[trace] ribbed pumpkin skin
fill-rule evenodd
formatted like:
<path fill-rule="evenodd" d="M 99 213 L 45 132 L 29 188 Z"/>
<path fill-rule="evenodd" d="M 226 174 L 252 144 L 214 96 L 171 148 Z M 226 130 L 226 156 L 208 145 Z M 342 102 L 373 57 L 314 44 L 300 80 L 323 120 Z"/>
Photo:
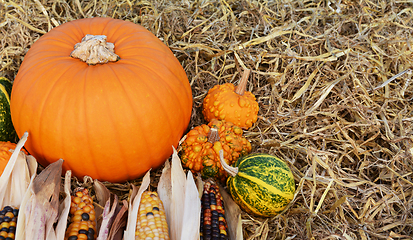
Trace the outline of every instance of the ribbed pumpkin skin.
<path fill-rule="evenodd" d="M 293 198 L 295 190 L 295 184 L 293 175 L 290 169 L 283 160 L 268 154 L 251 154 L 246 156 L 239 158 L 234 167 L 238 167 L 238 174 L 234 177 L 230 176 L 227 180 L 227 185 L 231 195 L 236 203 L 245 211 L 251 214 L 259 216 L 268 217 L 274 216 L 278 213 L 282 211 Z"/>
<path fill-rule="evenodd" d="M 12 84 L 10 80 L 6 78 L 2 77 L 0 77 L 0 141 L 14 141 L 16 135 L 11 118 L 10 109 L 10 95 L 12 87 Z"/>
<path fill-rule="evenodd" d="M 172 144 L 176 147 L 189 122 L 192 109 L 192 92 L 185 71 L 168 47 L 146 29 L 130 22 L 108 18 L 93 18 L 71 21 L 53 29 L 34 43 L 26 55 L 14 82 L 12 91 L 11 112 L 12 120 L 19 137 L 27 130 L 29 135 L 25 148 L 44 166 L 61 158 L 64 159 L 63 170 L 71 169 L 76 177 L 87 175 L 103 181 L 121 182 L 142 176 L 148 169 L 160 167 L 172 153 Z M 90 65 L 69 56 L 75 44 L 80 42 L 86 34 L 106 35 L 108 42 L 114 43 L 116 54 L 120 56 L 120 61 L 104 64 Z"/>

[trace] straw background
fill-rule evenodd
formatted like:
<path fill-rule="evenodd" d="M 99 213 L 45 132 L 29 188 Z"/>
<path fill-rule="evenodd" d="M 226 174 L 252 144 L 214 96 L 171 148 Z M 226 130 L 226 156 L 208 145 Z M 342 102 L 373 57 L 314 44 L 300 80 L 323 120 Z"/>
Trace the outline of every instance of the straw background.
<path fill-rule="evenodd" d="M 184 68 L 192 87 L 194 100 L 193 111 L 190 127 L 206 123 L 202 116 L 202 102 L 208 90 L 215 85 L 227 82 L 237 83 L 244 67 L 252 70 L 247 90 L 255 94 L 260 107 L 259 118 L 255 125 L 243 133 L 251 143 L 254 151 L 273 154 L 284 159 L 292 169 L 297 185 L 295 198 L 287 210 L 274 218 L 259 218 L 243 213 L 244 239 L 254 240 L 275 239 L 413 239 L 413 83 L 412 79 L 413 51 L 413 2 L 408 0 L 336 0 L 308 1 L 290 0 L 286 1 L 224 0 L 158 0 L 142 1 L 126 0 L 84 1 L 78 0 L 34 1 L 0 0 L 0 75 L 13 80 L 25 55 L 33 42 L 54 27 L 71 20 L 97 16 L 113 17 L 143 25 L 169 46 Z M 129 185 L 104 183 L 124 200 L 128 197 Z M 153 173 L 155 187 L 159 171 Z"/>

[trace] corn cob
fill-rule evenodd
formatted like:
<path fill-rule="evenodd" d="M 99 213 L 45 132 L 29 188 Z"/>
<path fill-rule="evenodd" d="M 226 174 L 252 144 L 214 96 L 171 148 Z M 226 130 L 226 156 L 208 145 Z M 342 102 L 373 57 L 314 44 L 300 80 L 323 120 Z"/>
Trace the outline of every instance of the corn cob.
<path fill-rule="evenodd" d="M 203 194 L 202 196 L 200 230 L 200 240 L 229 240 L 227 223 L 225 217 L 225 213 L 222 196 L 220 194 L 218 185 L 211 181 L 206 181 L 204 185 Z"/>
<path fill-rule="evenodd" d="M 71 197 L 70 216 L 70 224 L 66 232 L 65 240 L 92 240 L 96 239 L 96 229 L 95 212 L 92 199 L 89 194 L 88 190 L 83 188 L 79 188 L 74 191 L 74 193 Z"/>
<path fill-rule="evenodd" d="M 168 226 L 166 220 L 165 212 L 162 201 L 161 201 L 156 192 L 145 191 L 142 195 L 140 205 L 139 204 L 138 216 L 135 235 L 135 240 L 151 240 L 149 239 L 158 240 L 169 240 Z"/>
<path fill-rule="evenodd" d="M 19 210 L 11 207 L 9 206 L 5 206 L 0 212 L 0 240 L 11 240 L 15 239 L 15 235 L 17 219 Z"/>

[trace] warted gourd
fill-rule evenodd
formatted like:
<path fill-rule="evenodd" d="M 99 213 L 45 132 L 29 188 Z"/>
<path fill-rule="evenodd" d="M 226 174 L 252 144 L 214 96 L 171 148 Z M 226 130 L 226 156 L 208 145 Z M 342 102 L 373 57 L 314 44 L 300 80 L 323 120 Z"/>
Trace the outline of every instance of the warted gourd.
<path fill-rule="evenodd" d="M 216 119 L 212 119 L 208 125 L 205 124 L 197 126 L 187 133 L 186 138 L 181 145 L 182 147 L 182 152 L 181 159 L 183 166 L 190 169 L 194 172 L 201 172 L 202 177 L 206 178 L 210 177 L 220 180 L 224 180 L 227 175 L 221 165 L 219 157 L 219 151 L 224 150 L 224 157 L 226 162 L 231 165 L 241 156 L 248 154 L 251 150 L 251 145 L 249 141 L 242 136 L 243 130 L 239 127 L 231 123 L 224 120 L 220 121 Z"/>
<path fill-rule="evenodd" d="M 225 120 L 245 129 L 250 128 L 257 120 L 259 107 L 254 94 L 246 90 L 246 85 L 248 81 L 250 70 L 248 69 L 244 71 L 244 72 L 238 86 L 236 87 L 231 83 L 226 83 L 221 85 L 217 85 L 210 89 L 203 102 L 203 113 L 205 120 L 209 122 L 211 119 L 215 118 L 219 120 Z"/>

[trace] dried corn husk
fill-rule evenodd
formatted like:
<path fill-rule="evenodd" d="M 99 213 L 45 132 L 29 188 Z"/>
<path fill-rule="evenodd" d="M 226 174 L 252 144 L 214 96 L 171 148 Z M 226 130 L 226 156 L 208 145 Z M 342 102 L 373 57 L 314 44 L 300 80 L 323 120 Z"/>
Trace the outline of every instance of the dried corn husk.
<path fill-rule="evenodd" d="M 126 226 L 127 222 L 128 202 L 125 200 L 123 200 L 121 205 L 119 206 L 118 207 L 116 212 L 115 213 L 115 217 L 113 221 L 113 223 L 110 229 L 109 236 L 108 234 L 107 240 L 122 240 L 123 238 L 123 231 L 120 230 Z"/>
<path fill-rule="evenodd" d="M 194 240 L 199 239 L 199 230 L 201 206 L 201 202 L 198 189 L 192 174 L 189 170 L 186 177 L 176 150 L 173 148 L 172 163 L 166 162 L 165 166 L 162 172 L 158 185 L 158 194 L 164 205 L 171 240 Z"/>
<path fill-rule="evenodd" d="M 124 234 L 124 240 L 135 240 L 136 225 L 139 206 L 141 198 L 143 192 L 146 191 L 150 183 L 150 169 L 145 175 L 142 182 L 142 183 L 138 190 L 134 185 L 130 185 L 132 186 L 132 192 L 129 203 L 128 220 Z"/>
<path fill-rule="evenodd" d="M 27 190 L 29 185 L 36 175 L 37 165 L 37 161 L 33 156 L 27 155 L 24 152 L 20 151 L 24 145 L 28 137 L 28 133 L 26 132 L 17 144 L 15 150 L 11 156 L 9 161 L 0 177 L 0 207 L 4 206 L 9 205 L 13 207 L 20 208 L 21 203 L 24 195 Z"/>
<path fill-rule="evenodd" d="M 67 220 L 69 215 L 71 202 L 71 171 L 69 170 L 70 171 L 66 171 L 64 185 L 64 190 L 65 196 L 64 200 L 60 203 L 59 210 L 59 218 L 58 223 L 56 227 L 56 239 L 59 240 L 64 240 L 67 224 Z"/>
<path fill-rule="evenodd" d="M 59 207 L 59 195 L 61 184 L 61 177 L 63 160 L 61 159 L 46 167 L 30 184 L 21 204 L 19 215 L 19 220 L 16 229 L 16 240 L 23 240 L 27 239 L 36 240 L 60 240 L 64 238 L 65 226 L 67 220 L 68 208 L 70 208 L 70 204 L 67 204 L 67 199 L 70 195 L 66 196 L 64 208 Z M 65 190 L 67 194 L 69 183 L 70 173 L 67 173 L 65 181 Z M 58 229 L 53 228 L 56 221 L 57 223 Z M 59 210 L 62 211 L 58 220 Z"/>
<path fill-rule="evenodd" d="M 94 183 L 94 187 L 96 192 L 97 200 L 98 198 L 98 203 L 105 206 L 101 215 L 102 216 L 102 220 L 99 225 L 99 232 L 97 240 L 107 240 L 114 220 L 119 206 L 118 197 L 112 193 L 99 181 L 95 179 Z"/>

